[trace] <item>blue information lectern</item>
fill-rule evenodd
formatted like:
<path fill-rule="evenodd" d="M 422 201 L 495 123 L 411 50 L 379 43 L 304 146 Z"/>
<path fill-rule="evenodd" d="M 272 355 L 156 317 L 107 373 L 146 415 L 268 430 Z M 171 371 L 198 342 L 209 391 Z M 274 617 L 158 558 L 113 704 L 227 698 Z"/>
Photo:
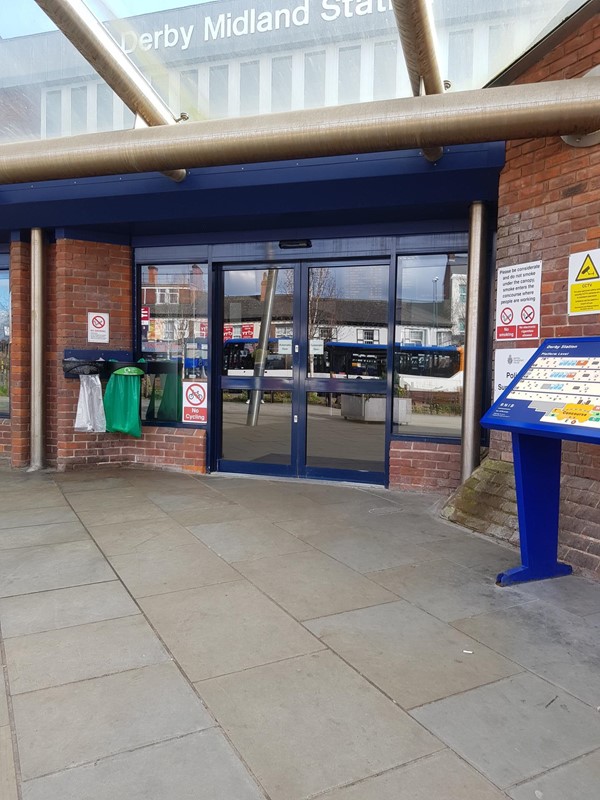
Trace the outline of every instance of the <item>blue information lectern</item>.
<path fill-rule="evenodd" d="M 481 420 L 484 427 L 511 432 L 512 438 L 522 565 L 498 575 L 497 583 L 502 586 L 566 575 L 572 572 L 571 567 L 557 560 L 558 543 L 562 439 L 600 444 L 600 337 L 547 339 Z"/>

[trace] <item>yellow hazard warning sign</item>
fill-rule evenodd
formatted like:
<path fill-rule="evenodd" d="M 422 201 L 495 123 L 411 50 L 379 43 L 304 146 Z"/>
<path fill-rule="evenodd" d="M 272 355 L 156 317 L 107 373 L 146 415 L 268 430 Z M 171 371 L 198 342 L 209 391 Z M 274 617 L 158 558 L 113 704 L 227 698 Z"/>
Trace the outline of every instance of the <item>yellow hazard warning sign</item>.
<path fill-rule="evenodd" d="M 600 279 L 600 275 L 592 259 L 589 254 L 587 254 L 581 267 L 575 279 L 577 281 L 583 281 L 587 280 Z"/>
<path fill-rule="evenodd" d="M 600 313 L 600 249 L 571 254 L 569 258 L 568 306 L 569 315 Z"/>

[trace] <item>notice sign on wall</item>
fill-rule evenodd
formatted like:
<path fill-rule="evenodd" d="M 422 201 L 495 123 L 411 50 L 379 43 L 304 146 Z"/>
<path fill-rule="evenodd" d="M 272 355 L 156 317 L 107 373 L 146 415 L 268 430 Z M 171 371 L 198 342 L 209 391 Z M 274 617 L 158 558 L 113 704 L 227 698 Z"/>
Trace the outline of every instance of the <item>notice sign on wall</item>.
<path fill-rule="evenodd" d="M 88 332 L 87 339 L 88 343 L 109 343 L 109 313 L 92 312 L 88 312 Z"/>
<path fill-rule="evenodd" d="M 568 315 L 579 315 L 600 312 L 600 249 L 590 250 L 571 255 L 569 259 L 569 276 Z"/>
<path fill-rule="evenodd" d="M 182 421 L 192 423 L 206 423 L 208 418 L 207 409 L 207 383 L 199 381 L 184 381 L 182 395 Z"/>
<path fill-rule="evenodd" d="M 512 340 L 537 339 L 540 335 L 540 306 L 542 261 L 536 261 L 502 268 L 497 271 L 496 331 L 495 339 L 500 340 Z"/>
<path fill-rule="evenodd" d="M 494 374 L 493 401 L 495 402 L 501 394 L 515 378 L 534 354 L 535 348 L 512 348 L 508 349 L 496 349 L 494 356 Z"/>

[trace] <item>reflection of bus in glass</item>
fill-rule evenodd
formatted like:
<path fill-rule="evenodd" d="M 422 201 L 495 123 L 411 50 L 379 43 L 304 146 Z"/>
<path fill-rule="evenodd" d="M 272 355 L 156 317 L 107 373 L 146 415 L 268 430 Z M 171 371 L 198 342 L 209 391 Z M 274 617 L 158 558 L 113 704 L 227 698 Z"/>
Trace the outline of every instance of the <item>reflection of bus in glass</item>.
<path fill-rule="evenodd" d="M 404 344 L 395 346 L 394 357 L 394 368 L 398 385 L 410 391 L 444 391 L 453 392 L 462 390 L 463 376 L 463 347 L 451 345 L 443 346 L 426 346 L 418 344 Z"/>
<path fill-rule="evenodd" d="M 456 391 L 462 389 L 463 346 L 428 346 L 413 344 L 395 345 L 394 356 L 394 367 L 398 384 L 410 391 Z M 387 367 L 387 346 L 382 344 L 334 342 L 324 342 L 321 352 L 310 355 L 309 377 L 320 378 L 367 379 L 385 379 Z M 230 339 L 223 344 L 223 375 L 246 377 L 253 375 L 258 339 Z M 292 377 L 292 339 L 270 338 L 264 374 L 268 376 Z"/>
<path fill-rule="evenodd" d="M 223 374 L 232 377 L 245 377 L 253 375 L 257 348 L 259 340 L 255 338 L 232 338 L 223 343 Z M 274 377 L 292 377 L 292 339 L 286 339 L 270 338 L 268 342 L 268 350 L 264 375 Z"/>
<path fill-rule="evenodd" d="M 356 343 L 325 342 L 321 347 L 321 351 L 310 355 L 309 377 L 320 378 L 375 378 L 386 379 L 386 346 Z M 258 339 L 231 339 L 223 343 L 223 375 L 244 377 L 253 375 Z M 271 338 L 269 341 L 264 376 L 292 377 L 292 339 Z"/>
<path fill-rule="evenodd" d="M 356 378 L 385 379 L 387 366 L 387 346 L 379 344 L 334 342 L 326 342 L 323 349 L 323 355 L 315 357 L 313 376 L 318 377 L 325 372 L 327 377 L 338 378 Z"/>

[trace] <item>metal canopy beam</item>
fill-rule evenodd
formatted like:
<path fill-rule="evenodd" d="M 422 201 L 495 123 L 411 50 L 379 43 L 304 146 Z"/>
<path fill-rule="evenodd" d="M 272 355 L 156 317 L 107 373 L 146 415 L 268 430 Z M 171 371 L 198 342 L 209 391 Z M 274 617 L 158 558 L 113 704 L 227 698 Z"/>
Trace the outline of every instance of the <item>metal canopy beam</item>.
<path fill-rule="evenodd" d="M 433 24 L 426 0 L 392 0 L 393 7 L 412 90 L 414 96 L 419 96 L 421 92 L 421 78 L 423 81 L 423 87 L 426 94 L 443 94 L 445 89 L 437 59 Z"/>
<path fill-rule="evenodd" d="M 548 82 L 456 93 L 360 104 L 247 118 L 188 123 L 184 126 L 163 127 L 85 135 L 49 140 L 0 145 L 0 183 L 8 184 L 35 181 L 261 162 L 429 147 L 443 142 L 447 145 L 577 134 L 600 129 L 600 77 Z"/>
<path fill-rule="evenodd" d="M 444 93 L 445 89 L 437 58 L 435 43 L 434 27 L 427 0 L 392 0 L 393 7 L 405 61 L 413 94 L 418 96 L 424 93 L 428 95 Z M 438 146 L 433 148 L 424 148 L 424 155 L 429 161 L 436 162 L 443 154 L 443 148 Z"/>
<path fill-rule="evenodd" d="M 103 25 L 86 6 L 82 0 L 36 0 L 37 4 L 55 24 L 125 104 L 128 108 L 136 114 L 149 126 L 175 125 L 177 121 L 168 107 L 131 60 L 126 55 Z M 168 177 L 176 181 L 185 179 L 185 169 L 169 173 Z"/>

